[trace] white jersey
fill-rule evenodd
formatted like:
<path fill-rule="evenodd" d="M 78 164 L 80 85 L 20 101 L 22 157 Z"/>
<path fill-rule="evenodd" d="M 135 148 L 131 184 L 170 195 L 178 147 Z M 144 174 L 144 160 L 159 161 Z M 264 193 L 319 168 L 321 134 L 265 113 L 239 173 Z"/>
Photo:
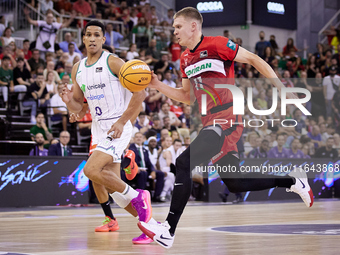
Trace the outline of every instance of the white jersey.
<path fill-rule="evenodd" d="M 93 120 L 97 122 L 108 120 L 118 120 L 127 108 L 132 96 L 132 93 L 123 87 L 119 81 L 118 77 L 114 74 L 112 72 L 108 64 L 108 59 L 111 54 L 107 52 L 103 51 L 97 62 L 89 66 L 86 66 L 87 58 L 82 59 L 79 64 L 76 76 L 76 80 L 84 94 L 84 96 L 87 101 Z"/>
<path fill-rule="evenodd" d="M 130 121 L 127 121 L 123 129 L 123 132 L 120 138 L 115 139 L 109 138 L 107 133 L 111 127 L 122 115 L 127 108 L 132 96 L 132 93 L 123 87 L 120 83 L 116 75 L 114 75 L 108 65 L 108 59 L 111 54 L 103 51 L 97 62 L 89 66 L 86 65 L 87 58 L 80 61 L 76 76 L 76 80 L 84 94 L 84 97 L 87 101 L 92 117 L 92 126 L 91 128 L 92 138 L 90 150 L 92 152 L 96 150 L 103 152 L 112 156 L 114 162 L 120 162 L 122 153 L 129 143 L 132 133 L 132 125 Z"/>

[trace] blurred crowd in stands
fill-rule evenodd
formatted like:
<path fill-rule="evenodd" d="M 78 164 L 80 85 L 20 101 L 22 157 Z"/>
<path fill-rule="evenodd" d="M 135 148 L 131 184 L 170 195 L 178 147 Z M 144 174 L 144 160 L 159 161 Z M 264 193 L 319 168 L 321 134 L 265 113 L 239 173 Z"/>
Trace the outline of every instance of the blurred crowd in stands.
<path fill-rule="evenodd" d="M 38 146 L 31 151 L 31 155 L 46 155 L 53 152 L 44 151 L 42 144 L 50 144 L 54 139 L 46 125 L 45 118 L 54 123 L 60 123 L 60 141 L 69 135 L 68 130 L 70 126 L 68 112 L 58 93 L 59 84 L 67 83 L 72 86 L 71 71 L 74 64 L 86 56 L 85 46 L 75 42 L 73 33 L 63 32 L 63 41 L 57 41 L 55 35 L 62 27 L 84 27 L 78 16 L 106 20 L 106 44 L 111 52 L 124 60 L 139 59 L 144 60 L 163 82 L 172 87 L 181 87 L 180 55 L 184 49 L 177 42 L 171 31 L 171 27 L 174 10 L 169 9 L 166 17 L 158 17 L 155 6 L 151 6 L 147 1 L 121 1 L 118 5 L 109 0 L 54 0 L 43 0 L 40 4 L 40 10 L 46 17 L 46 21 L 36 22 L 30 18 L 30 11 L 25 11 L 26 18 L 31 24 L 41 27 L 52 25 L 53 31 L 47 39 L 38 38 L 33 42 L 24 40 L 22 48 L 16 46 L 15 40 L 12 36 L 13 28 L 4 26 L 4 17 L 0 18 L 0 57 L 1 61 L 0 74 L 0 103 L 2 107 L 11 108 L 21 107 L 30 112 L 32 126 L 32 139 L 36 140 Z M 340 147 L 340 64 L 340 30 L 331 27 L 327 32 L 328 44 L 317 44 L 316 48 L 310 47 L 307 59 L 300 58 L 300 52 L 307 49 L 297 49 L 292 38 L 287 38 L 287 42 L 277 42 L 274 35 L 266 35 L 264 31 L 259 32 L 259 40 L 255 46 L 255 53 L 265 60 L 275 71 L 279 78 L 286 87 L 298 87 L 308 89 L 311 93 L 311 100 L 304 105 L 313 115 L 307 116 L 299 109 L 287 106 L 285 115 L 281 115 L 280 98 L 274 113 L 267 116 L 257 116 L 249 111 L 247 106 L 244 118 L 246 124 L 242 140 L 238 145 L 241 158 L 299 158 L 322 157 L 337 158 Z M 179 153 L 189 145 L 202 128 L 197 104 L 190 106 L 170 99 L 154 89 L 147 88 L 147 96 L 143 104 L 143 110 L 134 124 L 134 132 L 130 148 L 136 150 L 138 166 L 149 173 L 139 176 L 142 184 L 151 174 L 153 179 L 162 178 L 172 183 L 174 180 L 171 167 Z M 255 109 L 263 110 L 271 108 L 273 103 L 271 82 L 266 79 L 248 64 L 235 63 L 235 72 L 236 84 L 243 92 L 247 100 L 247 88 L 252 88 L 252 103 Z M 89 138 L 91 127 L 91 116 L 89 112 L 77 125 L 78 137 Z M 165 189 L 158 187 L 157 199 L 164 200 L 171 190 L 170 186 L 164 184 Z M 220 33 L 242 46 L 242 38 L 236 37 L 226 30 Z M 62 23 L 55 20 L 52 8 L 62 14 L 70 15 L 68 19 L 63 18 Z M 294 123 L 282 125 L 281 121 L 291 119 L 296 121 L 295 127 L 286 127 Z M 68 156 L 73 153 L 65 151 L 62 146 L 67 146 L 68 141 L 61 144 L 62 156 Z M 15 105 L 9 104 L 9 96 L 13 95 L 15 91 Z M 120 21 L 124 24 L 123 28 L 109 21 Z M 29 0 L 29 4 L 37 8 L 37 1 Z M 202 177 L 196 176 L 196 181 L 203 184 Z M 167 173 L 161 178 L 157 171 Z M 120 46 L 129 44 L 128 51 Z M 306 95 L 299 94 L 300 99 Z M 44 45 L 48 40 L 50 45 Z M 146 150 L 139 153 L 139 149 Z"/>

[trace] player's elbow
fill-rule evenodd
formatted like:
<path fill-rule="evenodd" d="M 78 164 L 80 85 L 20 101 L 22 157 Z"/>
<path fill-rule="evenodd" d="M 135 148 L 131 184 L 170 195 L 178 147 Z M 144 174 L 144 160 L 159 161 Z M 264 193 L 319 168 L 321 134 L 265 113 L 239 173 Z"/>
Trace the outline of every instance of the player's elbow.
<path fill-rule="evenodd" d="M 141 91 L 132 93 L 135 95 L 141 100 L 144 101 L 146 97 L 146 91 L 144 90 Z"/>

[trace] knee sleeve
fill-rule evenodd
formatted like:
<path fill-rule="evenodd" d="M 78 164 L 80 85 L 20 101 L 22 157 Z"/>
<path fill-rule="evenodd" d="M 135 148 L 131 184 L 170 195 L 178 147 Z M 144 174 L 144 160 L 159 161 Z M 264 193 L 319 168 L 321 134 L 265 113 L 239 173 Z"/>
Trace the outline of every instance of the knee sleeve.
<path fill-rule="evenodd" d="M 111 194 L 110 195 L 117 204 L 120 207 L 124 209 L 124 208 L 128 206 L 131 201 L 130 199 L 129 199 L 125 196 L 118 192 L 115 192 Z"/>

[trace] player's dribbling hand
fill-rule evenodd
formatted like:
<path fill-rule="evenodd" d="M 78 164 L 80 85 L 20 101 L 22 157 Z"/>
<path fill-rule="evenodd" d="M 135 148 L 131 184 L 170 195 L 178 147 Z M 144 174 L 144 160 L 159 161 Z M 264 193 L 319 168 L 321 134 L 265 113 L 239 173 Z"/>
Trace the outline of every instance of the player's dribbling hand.
<path fill-rule="evenodd" d="M 68 103 L 70 102 L 73 96 L 73 85 L 71 89 L 72 90 L 69 90 L 66 83 L 61 86 L 63 86 L 62 93 L 60 93 L 60 97 L 62 98 L 63 102 L 67 104 Z"/>
<path fill-rule="evenodd" d="M 157 89 L 158 88 L 157 84 L 159 81 L 157 76 L 154 72 L 153 70 L 151 73 L 151 80 L 148 86 L 149 88 L 153 88 Z"/>
<path fill-rule="evenodd" d="M 113 124 L 109 131 L 108 130 L 107 135 L 111 136 L 113 139 L 120 138 L 123 131 L 124 125 L 121 121 L 118 120 L 117 122 Z"/>

